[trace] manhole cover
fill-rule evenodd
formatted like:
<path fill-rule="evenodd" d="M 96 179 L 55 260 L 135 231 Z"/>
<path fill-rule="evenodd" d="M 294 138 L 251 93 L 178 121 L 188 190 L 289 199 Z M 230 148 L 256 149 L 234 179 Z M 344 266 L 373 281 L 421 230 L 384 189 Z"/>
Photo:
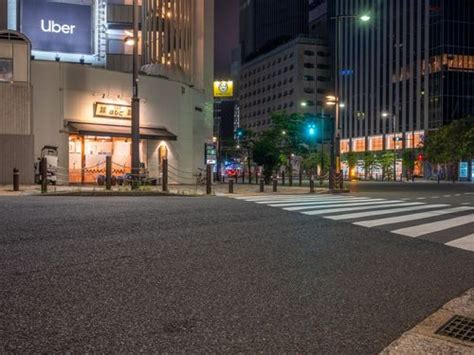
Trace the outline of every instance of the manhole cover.
<path fill-rule="evenodd" d="M 452 318 L 443 326 L 435 333 L 437 334 L 458 339 L 463 341 L 474 342 L 474 319 L 457 315 Z"/>

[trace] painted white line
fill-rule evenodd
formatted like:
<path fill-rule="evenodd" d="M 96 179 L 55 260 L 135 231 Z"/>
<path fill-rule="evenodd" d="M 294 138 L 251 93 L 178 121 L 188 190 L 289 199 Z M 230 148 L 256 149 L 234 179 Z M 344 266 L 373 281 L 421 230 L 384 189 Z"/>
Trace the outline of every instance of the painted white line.
<path fill-rule="evenodd" d="M 458 207 L 454 208 L 436 211 L 432 211 L 414 214 L 402 216 L 387 218 L 371 220 L 353 223 L 356 225 L 367 227 L 369 228 L 378 226 L 385 225 L 400 223 L 424 219 L 460 212 L 467 211 L 474 209 L 470 207 Z"/>
<path fill-rule="evenodd" d="M 434 196 L 430 198 L 434 199 L 438 199 L 441 197 L 437 196 Z"/>
<path fill-rule="evenodd" d="M 253 202 L 258 204 L 283 203 L 296 203 L 300 202 L 305 203 L 303 202 L 322 201 L 351 201 L 355 199 L 356 198 L 314 198 L 312 199 L 297 199 L 279 200 L 271 199 L 267 200 L 255 201 L 250 201 L 248 202 Z"/>
<path fill-rule="evenodd" d="M 451 195 L 445 195 L 442 197 L 447 198 L 451 197 Z"/>
<path fill-rule="evenodd" d="M 446 245 L 454 247 L 471 251 L 474 251 L 474 234 L 473 234 L 454 240 L 447 243 L 446 244 Z"/>
<path fill-rule="evenodd" d="M 420 197 L 416 198 L 416 200 L 425 200 L 428 198 L 424 197 Z"/>
<path fill-rule="evenodd" d="M 392 231 L 392 233 L 403 235 L 411 237 L 417 237 L 425 235 L 432 233 L 441 231 L 467 224 L 474 223 L 474 214 L 469 215 L 436 222 L 424 224 L 412 227 L 404 228 Z"/>
<path fill-rule="evenodd" d="M 331 196 L 333 195 L 325 194 L 316 195 L 318 194 L 313 194 L 287 195 L 280 195 L 276 194 L 274 195 L 254 195 L 232 196 L 232 198 L 237 199 L 250 199 L 254 200 L 272 198 L 277 198 L 275 199 L 283 198 L 281 199 L 290 198 L 313 198 L 317 196 Z"/>
<path fill-rule="evenodd" d="M 471 205 L 471 203 L 469 202 L 463 202 L 465 203 L 461 203 L 461 205 Z"/>
<path fill-rule="evenodd" d="M 292 207 L 284 208 L 282 209 L 289 211 L 313 210 L 320 209 L 329 208 L 354 207 L 371 205 L 390 204 L 388 203 L 398 204 L 404 201 L 391 201 L 381 200 L 374 202 L 371 201 L 369 202 L 358 201 L 354 203 L 347 203 L 341 204 L 329 203 L 318 205 L 308 205 Z"/>
<path fill-rule="evenodd" d="M 375 216 L 392 214 L 406 212 L 428 209 L 447 207 L 450 205 L 442 204 L 434 204 L 430 205 L 426 205 L 410 207 L 402 208 L 398 208 L 390 210 L 374 211 L 355 213 L 333 216 L 326 216 L 326 218 L 334 220 L 340 220 L 355 219 L 368 217 Z"/>
<path fill-rule="evenodd" d="M 300 213 L 307 215 L 317 215 L 337 213 L 341 212 L 356 211 L 360 211 L 373 209 L 392 208 L 396 206 L 392 203 L 384 205 L 378 205 L 359 207 L 340 208 L 321 210 L 316 210 L 312 211 L 302 212 Z M 419 203 L 413 202 L 411 203 L 400 203 L 396 205 L 397 207 L 402 206 L 407 206 L 420 205 L 423 203 Z"/>
<path fill-rule="evenodd" d="M 298 200 L 302 200 L 302 201 L 310 199 L 335 199 L 348 198 L 352 198 L 354 197 L 344 196 L 331 196 L 327 195 L 323 196 L 313 195 L 311 196 L 302 196 L 286 197 L 272 196 L 268 196 L 257 198 L 248 197 L 246 198 L 241 198 L 241 200 L 245 200 L 251 202 L 260 202 L 270 200 L 279 201 Z"/>
<path fill-rule="evenodd" d="M 457 197 L 462 195 L 460 194 L 456 194 L 453 196 L 457 196 Z"/>
<path fill-rule="evenodd" d="M 347 200 L 343 200 L 323 201 L 319 200 L 304 202 L 285 203 L 277 202 L 279 203 L 270 204 L 267 206 L 276 207 L 286 207 L 299 206 L 310 205 L 329 204 L 327 203 L 334 204 L 342 204 L 356 202 L 382 201 L 382 199 L 371 199 L 357 198 L 353 198 L 355 199 Z"/>

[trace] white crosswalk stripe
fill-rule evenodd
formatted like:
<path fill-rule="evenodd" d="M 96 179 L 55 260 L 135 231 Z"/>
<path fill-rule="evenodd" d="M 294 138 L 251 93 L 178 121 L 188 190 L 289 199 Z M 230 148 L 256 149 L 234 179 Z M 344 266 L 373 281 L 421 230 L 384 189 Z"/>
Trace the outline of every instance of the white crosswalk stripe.
<path fill-rule="evenodd" d="M 252 196 L 237 196 L 232 198 L 245 201 L 299 213 L 309 216 L 316 216 L 337 221 L 348 221 L 355 225 L 368 228 L 382 228 L 396 234 L 415 238 L 422 237 L 441 231 L 445 231 L 462 226 L 469 228 L 470 224 L 474 222 L 474 207 L 469 206 L 453 207 L 448 204 L 430 204 L 422 200 L 426 198 L 417 198 L 415 202 L 411 202 L 404 198 L 393 200 L 389 200 L 381 198 L 359 197 L 344 195 L 268 195 L 260 196 L 254 195 Z M 457 248 L 474 251 L 474 234 L 469 235 L 460 235 L 455 239 L 445 244 Z M 403 226 L 404 223 L 411 223 L 411 225 Z M 384 217 L 388 215 L 395 215 L 392 217 Z M 462 233 L 458 228 L 457 233 Z M 453 218 L 447 218 L 449 214 Z M 460 216 L 455 214 L 465 214 Z"/>
<path fill-rule="evenodd" d="M 456 208 L 448 209 L 437 211 L 433 211 L 408 215 L 390 218 L 379 219 L 360 222 L 356 222 L 355 224 L 361 226 L 368 227 L 372 227 L 384 225 L 394 224 L 402 222 L 414 221 L 443 215 L 452 214 L 459 212 L 467 211 L 474 208 L 464 207 L 458 207 Z"/>
<path fill-rule="evenodd" d="M 474 234 L 472 234 L 465 237 L 458 239 L 452 241 L 445 244 L 447 245 L 467 250 L 472 251 L 474 251 Z"/>

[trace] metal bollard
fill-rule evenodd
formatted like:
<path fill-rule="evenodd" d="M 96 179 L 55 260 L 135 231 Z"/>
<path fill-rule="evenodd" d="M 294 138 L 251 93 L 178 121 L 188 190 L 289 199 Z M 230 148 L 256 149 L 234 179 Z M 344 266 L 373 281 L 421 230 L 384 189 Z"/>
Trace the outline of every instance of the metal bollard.
<path fill-rule="evenodd" d="M 260 180 L 260 192 L 263 193 L 265 188 L 265 182 L 263 178 L 261 179 Z"/>
<path fill-rule="evenodd" d="M 112 157 L 110 156 L 106 156 L 106 190 L 111 190 L 112 184 Z"/>
<path fill-rule="evenodd" d="M 275 176 L 273 179 L 273 192 L 277 192 L 278 180 Z"/>
<path fill-rule="evenodd" d="M 310 183 L 310 193 L 314 193 L 315 191 L 315 183 L 313 178 L 311 178 Z"/>
<path fill-rule="evenodd" d="M 46 158 L 42 158 L 40 164 L 41 184 L 41 193 L 47 193 L 47 187 L 48 183 L 47 176 L 47 160 Z"/>
<path fill-rule="evenodd" d="M 230 179 L 229 182 L 228 186 L 228 190 L 229 194 L 233 194 L 234 192 L 234 183 L 233 179 Z"/>
<path fill-rule="evenodd" d="M 259 184 L 259 176 L 258 171 L 259 170 L 255 169 L 255 178 L 256 184 Z"/>
<path fill-rule="evenodd" d="M 168 192 L 168 160 L 166 159 L 163 160 L 162 179 L 162 191 L 164 192 Z"/>
<path fill-rule="evenodd" d="M 206 168 L 206 194 L 209 195 L 212 193 L 212 165 L 210 164 L 208 164 Z"/>
<path fill-rule="evenodd" d="M 283 170 L 281 174 L 282 176 L 282 186 L 285 186 L 285 173 Z"/>
<path fill-rule="evenodd" d="M 13 170 L 13 190 L 15 191 L 19 191 L 20 189 L 20 174 L 19 169 L 15 168 Z"/>
<path fill-rule="evenodd" d="M 301 188 L 303 181 L 302 181 L 303 179 L 303 173 L 302 169 L 300 169 L 299 174 L 299 185 Z"/>

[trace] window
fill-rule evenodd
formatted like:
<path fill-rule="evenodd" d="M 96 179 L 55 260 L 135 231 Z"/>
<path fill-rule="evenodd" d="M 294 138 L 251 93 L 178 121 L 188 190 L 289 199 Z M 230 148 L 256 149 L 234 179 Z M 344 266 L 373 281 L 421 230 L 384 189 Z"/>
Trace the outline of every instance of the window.
<path fill-rule="evenodd" d="M 315 54 L 315 52 L 310 50 L 305 50 L 304 53 L 304 55 L 309 56 L 314 56 Z"/>
<path fill-rule="evenodd" d="M 318 81 L 322 82 L 326 82 L 330 81 L 330 78 L 322 76 L 318 76 L 317 79 Z"/>
<path fill-rule="evenodd" d="M 325 70 L 329 70 L 330 68 L 330 66 L 326 64 L 318 64 L 317 67 L 318 69 Z"/>
<path fill-rule="evenodd" d="M 313 81 L 315 80 L 313 76 L 309 75 L 306 75 L 302 78 L 306 81 Z"/>
<path fill-rule="evenodd" d="M 323 57 L 328 57 L 331 55 L 327 52 L 319 51 L 317 53 L 318 56 Z"/>
<path fill-rule="evenodd" d="M 310 94 L 314 94 L 315 90 L 312 88 L 304 88 L 304 92 Z"/>
<path fill-rule="evenodd" d="M 304 67 L 308 69 L 311 69 L 315 67 L 316 66 L 312 63 L 304 63 Z"/>

